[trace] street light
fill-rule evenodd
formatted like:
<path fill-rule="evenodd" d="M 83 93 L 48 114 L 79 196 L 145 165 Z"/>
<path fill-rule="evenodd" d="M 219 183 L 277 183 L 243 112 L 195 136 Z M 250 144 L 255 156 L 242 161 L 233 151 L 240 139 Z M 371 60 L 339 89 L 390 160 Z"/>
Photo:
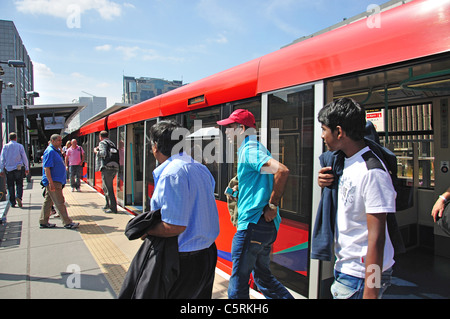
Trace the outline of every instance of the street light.
<path fill-rule="evenodd" d="M 4 149 L 3 148 L 3 136 L 2 119 L 3 107 L 1 101 L 1 95 L 4 87 L 4 85 L 6 89 L 8 87 L 10 88 L 14 87 L 14 83 L 9 83 L 5 85 L 4 84 L 2 79 L 0 79 L 0 150 Z M 0 64 L 6 64 L 10 67 L 19 68 L 24 68 L 27 66 L 26 65 L 23 61 L 19 60 L 9 60 L 5 62 L 1 61 L 0 60 Z M 0 201 L 5 201 L 6 199 L 6 191 L 5 178 L 0 176 L 0 192 L 4 194 L 0 197 Z M 0 76 L 3 76 L 5 73 L 2 67 L 0 67 Z"/>
<path fill-rule="evenodd" d="M 25 62 L 24 62 L 20 60 L 9 60 L 7 61 L 0 61 L 0 64 L 6 64 L 10 67 L 19 68 L 25 68 L 26 66 Z"/>
<path fill-rule="evenodd" d="M 28 145 L 28 140 L 27 119 L 27 102 L 30 102 L 30 99 L 33 98 L 39 97 L 39 93 L 35 91 L 27 91 L 25 94 L 26 98 L 24 100 L 23 112 L 24 120 L 24 144 L 25 152 L 29 162 L 30 164 Z M 28 175 L 27 176 L 27 182 L 31 182 L 31 170 L 30 170 Z"/>

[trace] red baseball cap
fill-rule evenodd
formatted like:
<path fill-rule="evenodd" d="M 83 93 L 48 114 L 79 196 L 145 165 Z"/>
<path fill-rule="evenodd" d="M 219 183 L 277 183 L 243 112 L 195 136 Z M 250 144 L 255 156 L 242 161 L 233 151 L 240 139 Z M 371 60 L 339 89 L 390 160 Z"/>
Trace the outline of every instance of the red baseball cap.
<path fill-rule="evenodd" d="M 253 114 L 247 110 L 243 109 L 237 109 L 228 118 L 217 122 L 218 125 L 225 126 L 234 123 L 242 124 L 248 127 L 255 128 L 256 130 L 256 125 L 255 118 Z"/>

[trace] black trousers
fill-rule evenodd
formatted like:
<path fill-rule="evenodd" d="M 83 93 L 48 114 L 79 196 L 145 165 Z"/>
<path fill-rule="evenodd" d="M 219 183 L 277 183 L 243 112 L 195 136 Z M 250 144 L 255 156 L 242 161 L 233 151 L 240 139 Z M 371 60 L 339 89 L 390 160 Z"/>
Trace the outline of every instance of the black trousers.
<path fill-rule="evenodd" d="M 168 299 L 211 299 L 215 275 L 215 271 L 217 260 L 217 248 L 214 242 L 209 248 L 199 251 L 187 253 L 179 253 L 180 267 L 180 273 L 174 286 L 170 291 Z"/>
<path fill-rule="evenodd" d="M 6 171 L 6 177 L 9 196 L 9 199 L 11 206 L 15 207 L 16 203 L 16 198 L 22 199 L 23 193 L 23 174 L 22 170 L 14 170 L 10 172 Z"/>

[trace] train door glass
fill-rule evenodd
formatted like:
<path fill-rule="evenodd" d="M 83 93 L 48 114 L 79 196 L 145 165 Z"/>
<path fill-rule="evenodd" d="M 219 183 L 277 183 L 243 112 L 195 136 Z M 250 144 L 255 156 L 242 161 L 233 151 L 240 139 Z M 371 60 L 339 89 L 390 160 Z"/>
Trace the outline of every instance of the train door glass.
<path fill-rule="evenodd" d="M 302 87 L 282 90 L 268 95 L 268 120 L 269 148 L 274 158 L 288 167 L 290 174 L 280 206 L 280 212 L 283 219 L 278 235 L 277 240 L 274 244 L 272 257 L 274 273 L 287 287 L 291 288 L 305 296 L 309 294 L 309 236 L 313 206 L 312 200 L 313 196 L 314 136 L 315 86 L 310 85 Z"/>
<path fill-rule="evenodd" d="M 150 200 L 152 196 L 154 188 L 153 170 L 156 168 L 156 160 L 153 154 L 152 149 L 152 145 L 150 139 L 150 129 L 155 123 L 156 125 L 156 120 L 150 120 L 146 121 L 145 132 L 145 159 L 144 157 L 145 162 L 144 181 L 145 181 L 144 186 L 144 211 L 150 211 Z"/>
<path fill-rule="evenodd" d="M 89 158 L 89 153 L 91 153 L 88 142 L 88 136 L 84 135 L 86 136 L 81 136 L 78 143 L 79 143 L 85 152 L 85 165 L 82 169 L 82 177 L 83 179 L 87 178 L 86 172 L 89 171 L 85 168 L 89 166 L 89 162 L 88 164 Z"/>
<path fill-rule="evenodd" d="M 125 170 L 124 171 L 125 164 L 125 147 L 126 135 L 125 126 L 123 126 L 118 128 L 117 138 L 117 142 L 119 153 L 119 169 L 117 181 L 117 197 L 118 203 L 124 206 L 124 192 Z"/>
<path fill-rule="evenodd" d="M 311 86 L 302 88 L 284 91 L 269 95 L 269 133 L 271 137 L 269 140 L 273 140 L 273 136 L 278 130 L 278 150 L 273 150 L 271 146 L 272 156 L 288 167 L 290 171 L 290 175 L 286 189 L 280 206 L 284 216 L 305 223 L 309 223 L 310 219 L 312 204 L 312 179 L 311 168 L 313 164 L 313 139 L 314 117 L 314 92 Z"/>
<path fill-rule="evenodd" d="M 220 131 L 216 122 L 220 120 L 220 107 L 215 107 L 205 111 L 193 112 L 184 114 L 184 124 L 190 133 L 186 138 L 190 149 L 185 151 L 193 157 L 193 158 L 206 166 L 210 171 L 215 180 L 215 193 L 217 197 L 219 193 L 219 167 L 221 146 Z"/>
<path fill-rule="evenodd" d="M 133 124 L 127 126 L 126 160 L 131 165 L 126 165 L 126 170 L 125 205 L 134 212 L 139 213 L 143 211 L 143 182 L 144 138 L 144 122 L 141 122 Z"/>
<path fill-rule="evenodd" d="M 98 180 L 96 180 L 96 175 L 100 175 L 96 173 L 96 158 L 95 153 L 92 151 L 89 154 L 90 161 L 89 162 L 89 174 L 88 179 L 90 184 L 94 186 L 96 185 L 102 185 L 101 184 L 101 177 L 100 180 L 100 184 Z M 88 149 L 92 150 L 96 147 L 98 146 L 99 142 L 99 132 L 95 133 L 90 135 L 90 148 Z"/>
<path fill-rule="evenodd" d="M 434 189 L 435 185 L 434 158 L 434 150 L 432 120 L 432 104 L 430 103 L 401 106 L 389 109 L 389 114 L 388 118 L 389 124 L 389 146 L 397 156 L 398 164 L 398 176 L 404 188 L 411 190 L 414 185 L 414 179 L 415 173 L 417 173 L 417 187 L 427 189 Z M 414 162 L 414 154 L 417 154 L 417 166 Z M 382 143 L 387 144 L 382 136 Z M 415 166 L 418 171 L 414 172 Z"/>

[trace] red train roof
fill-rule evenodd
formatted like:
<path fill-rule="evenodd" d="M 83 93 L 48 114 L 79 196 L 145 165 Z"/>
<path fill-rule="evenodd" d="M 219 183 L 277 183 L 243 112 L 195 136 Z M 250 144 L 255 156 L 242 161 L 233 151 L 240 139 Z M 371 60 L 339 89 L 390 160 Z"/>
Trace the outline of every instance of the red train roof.
<path fill-rule="evenodd" d="M 372 28 L 367 24 L 368 20 L 364 19 L 295 44 L 259 58 L 179 88 L 109 116 L 108 129 L 127 124 L 161 116 L 165 116 L 252 97 L 265 92 L 359 71 L 450 51 L 450 0 L 417 0 L 380 13 L 379 24 Z M 93 123 L 83 130 L 89 133 L 97 127 Z M 193 101 L 190 106 L 188 101 Z"/>
<path fill-rule="evenodd" d="M 416 0 L 395 8 L 380 13 L 378 27 L 371 27 L 367 18 L 298 43 L 262 57 L 259 71 L 258 88 L 259 93 L 345 74 L 400 62 L 445 52 L 450 51 L 450 0 Z"/>
<path fill-rule="evenodd" d="M 97 132 L 99 132 L 106 129 L 105 124 L 105 118 L 98 120 L 97 121 L 85 126 L 81 127 L 80 130 L 79 135 L 81 136 Z"/>

